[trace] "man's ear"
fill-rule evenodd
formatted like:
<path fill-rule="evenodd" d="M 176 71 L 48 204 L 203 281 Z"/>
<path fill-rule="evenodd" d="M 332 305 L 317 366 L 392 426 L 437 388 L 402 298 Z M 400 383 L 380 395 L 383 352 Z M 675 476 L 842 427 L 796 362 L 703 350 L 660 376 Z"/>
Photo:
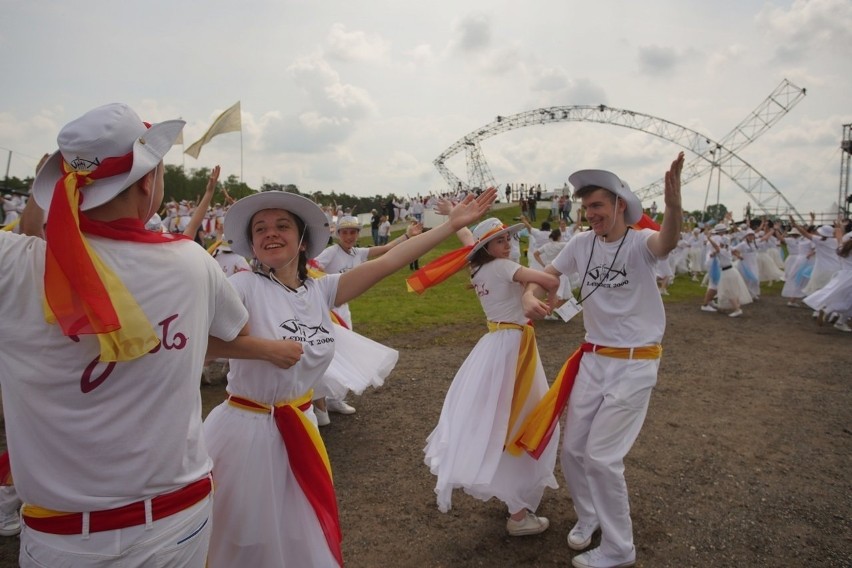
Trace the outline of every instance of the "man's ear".
<path fill-rule="evenodd" d="M 150 194 L 149 192 L 153 192 L 155 187 L 156 168 L 149 172 L 139 179 L 137 183 L 141 189 L 142 189 L 146 196 Z"/>

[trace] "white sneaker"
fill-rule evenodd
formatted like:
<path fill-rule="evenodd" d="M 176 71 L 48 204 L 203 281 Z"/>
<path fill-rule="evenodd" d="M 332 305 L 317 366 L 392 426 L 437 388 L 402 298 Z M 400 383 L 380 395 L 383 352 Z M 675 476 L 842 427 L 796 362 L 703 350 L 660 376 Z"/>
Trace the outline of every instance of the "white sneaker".
<path fill-rule="evenodd" d="M 598 547 L 574 557 L 571 564 L 576 568 L 627 568 L 635 566 L 635 548 L 627 558 L 619 559 L 606 556 L 601 552 L 600 547 Z"/>
<path fill-rule="evenodd" d="M 568 547 L 574 550 L 585 550 L 591 543 L 593 535 L 600 527 L 598 523 L 586 523 L 578 521 L 571 530 L 567 537 Z"/>
<path fill-rule="evenodd" d="M 734 318 L 739 317 L 743 315 L 743 311 L 740 309 L 730 313 L 729 316 L 729 317 Z"/>
<path fill-rule="evenodd" d="M 515 521 L 510 517 L 507 521 L 506 527 L 507 531 L 510 536 L 525 536 L 539 534 L 545 531 L 549 526 L 549 520 L 544 517 L 540 517 L 528 511 L 522 521 Z"/>
<path fill-rule="evenodd" d="M 717 309 L 711 305 L 707 304 L 701 306 L 701 310 L 707 312 L 717 312 Z"/>
<path fill-rule="evenodd" d="M 321 410 L 314 405 L 314 411 L 317 421 L 318 426 L 325 426 L 330 424 L 330 418 L 327 410 Z"/>
<path fill-rule="evenodd" d="M 850 327 L 847 323 L 840 321 L 834 324 L 834 328 L 844 332 L 852 332 L 852 327 Z"/>
<path fill-rule="evenodd" d="M 328 412 L 333 412 L 346 415 L 354 414 L 357 410 L 343 400 L 330 399 L 329 397 L 326 404 Z"/>
<path fill-rule="evenodd" d="M 20 515 L 17 511 L 15 513 L 3 516 L 0 520 L 0 536 L 9 537 L 18 535 L 21 531 Z"/>

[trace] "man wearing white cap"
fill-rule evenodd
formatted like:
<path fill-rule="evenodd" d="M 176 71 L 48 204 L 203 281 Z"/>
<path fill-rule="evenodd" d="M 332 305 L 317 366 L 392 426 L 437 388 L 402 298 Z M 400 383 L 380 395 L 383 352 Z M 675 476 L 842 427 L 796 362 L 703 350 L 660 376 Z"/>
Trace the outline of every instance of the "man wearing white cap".
<path fill-rule="evenodd" d="M 636 558 L 623 460 L 639 434 L 657 376 L 666 316 L 657 288 L 654 265 L 678 245 L 682 214 L 680 179 L 684 157 L 681 152 L 665 175 L 665 217 L 660 231 L 632 228 L 642 217 L 641 203 L 625 182 L 608 170 L 581 170 L 568 178 L 583 205 L 592 231 L 576 235 L 544 271 L 556 275 L 578 272 L 582 276 L 579 302 L 585 314 L 586 341 L 569 359 L 551 390 L 567 409 L 560 460 L 578 520 L 568 536 L 568 546 L 576 551 L 590 547 L 594 533 L 601 528 L 600 545 L 573 558 L 575 568 L 609 568 L 634 566 Z M 540 299 L 541 287 L 529 284 L 524 297 L 525 314 L 531 318 L 543 318 L 552 308 Z M 536 448 L 525 437 L 535 431 L 534 426 L 520 437 L 529 452 Z M 549 421 L 557 420 L 561 411 L 559 404 L 547 411 Z"/>
<path fill-rule="evenodd" d="M 384 245 L 371 247 L 356 247 L 362 225 L 357 217 L 350 215 L 339 217 L 337 224 L 337 243 L 324 249 L 311 263 L 327 274 L 334 274 L 343 273 L 371 259 L 377 258 L 390 250 L 398 244 L 418 234 L 422 231 L 421 225 L 416 223 L 408 226 L 404 234 Z M 342 399 L 328 398 L 327 405 L 321 399 L 316 401 L 316 408 L 319 425 L 327 425 L 329 422 L 328 411 L 344 414 L 352 414 L 356 412 L 355 408 Z M 352 317 L 347 303 L 335 307 L 334 314 L 347 329 L 352 329 Z"/>
<path fill-rule="evenodd" d="M 37 206 L 48 212 L 44 238 L 0 233 L 0 289 L 10 292 L 0 297 L 0 373 L 9 452 L 15 485 L 23 501 L 20 566 L 205 566 L 212 495 L 211 462 L 202 439 L 201 404 L 198 382 L 210 335 L 229 341 L 245 331 L 248 314 L 215 261 L 189 238 L 145 230 L 145 222 L 158 210 L 163 197 L 163 157 L 179 135 L 185 122 L 176 119 L 148 126 L 127 105 L 111 104 L 94 109 L 63 127 L 58 136 L 59 150 L 50 157 L 35 179 L 32 194 Z M 24 214 L 35 218 L 30 225 L 41 229 L 42 211 L 32 204 Z"/>

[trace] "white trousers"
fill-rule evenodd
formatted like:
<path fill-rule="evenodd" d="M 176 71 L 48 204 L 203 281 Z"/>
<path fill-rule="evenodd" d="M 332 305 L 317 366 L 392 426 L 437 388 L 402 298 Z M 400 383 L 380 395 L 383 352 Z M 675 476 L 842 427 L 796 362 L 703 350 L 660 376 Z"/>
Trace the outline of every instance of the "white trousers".
<path fill-rule="evenodd" d="M 601 551 L 612 558 L 627 557 L 633 552 L 633 534 L 623 460 L 638 436 L 646 415 L 651 392 L 656 383 L 659 360 L 627 360 L 587 353 L 583 357 L 568 404 L 560 461 L 578 520 L 585 523 L 599 523 L 602 531 Z"/>
<path fill-rule="evenodd" d="M 81 535 L 57 535 L 40 532 L 22 525 L 19 561 L 21 568 L 105 568 L 119 566 L 123 568 L 161 567 L 176 568 L 205 568 L 211 528 L 212 495 L 190 507 L 175 514 L 153 522 L 150 528 L 142 525 L 115 530 L 91 533 L 85 538 Z"/>
<path fill-rule="evenodd" d="M 0 519 L 17 516 L 22 503 L 17 494 L 15 487 L 13 486 L 4 486 L 0 487 Z"/>

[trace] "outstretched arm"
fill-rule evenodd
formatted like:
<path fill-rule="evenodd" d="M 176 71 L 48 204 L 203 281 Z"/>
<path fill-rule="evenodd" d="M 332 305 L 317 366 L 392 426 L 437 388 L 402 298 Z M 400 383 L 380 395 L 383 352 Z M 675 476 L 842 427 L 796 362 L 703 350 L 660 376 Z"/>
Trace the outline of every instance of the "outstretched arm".
<path fill-rule="evenodd" d="M 471 194 L 453 208 L 448 220 L 437 227 L 412 238 L 405 240 L 377 259 L 368 261 L 341 275 L 335 300 L 335 305 L 340 305 L 357 297 L 379 281 L 425 254 L 455 232 L 478 219 L 488 211 L 496 196 L 496 190 L 491 188 L 475 198 Z"/>
<path fill-rule="evenodd" d="M 370 247 L 368 250 L 368 259 L 380 257 L 402 242 L 422 233 L 422 225 L 418 223 L 411 223 L 406 229 L 405 233 L 384 245 Z"/>
<path fill-rule="evenodd" d="M 789 220 L 792 227 L 797 229 L 801 235 L 801 236 L 810 240 L 813 238 L 813 235 L 804 227 L 796 223 L 792 215 L 790 215 Z"/>
<path fill-rule="evenodd" d="M 683 218 L 681 191 L 681 176 L 684 160 L 684 153 L 680 152 L 665 175 L 665 208 L 663 224 L 660 231 L 648 238 L 648 248 L 656 257 L 661 258 L 665 256 L 676 247 L 680 234 L 680 226 Z"/>
<path fill-rule="evenodd" d="M 208 181 L 204 194 L 198 203 L 189 222 L 183 232 L 184 235 L 189 237 L 194 238 L 208 209 L 217 185 L 220 172 L 220 166 L 216 165 L 212 170 L 210 175 Z"/>

